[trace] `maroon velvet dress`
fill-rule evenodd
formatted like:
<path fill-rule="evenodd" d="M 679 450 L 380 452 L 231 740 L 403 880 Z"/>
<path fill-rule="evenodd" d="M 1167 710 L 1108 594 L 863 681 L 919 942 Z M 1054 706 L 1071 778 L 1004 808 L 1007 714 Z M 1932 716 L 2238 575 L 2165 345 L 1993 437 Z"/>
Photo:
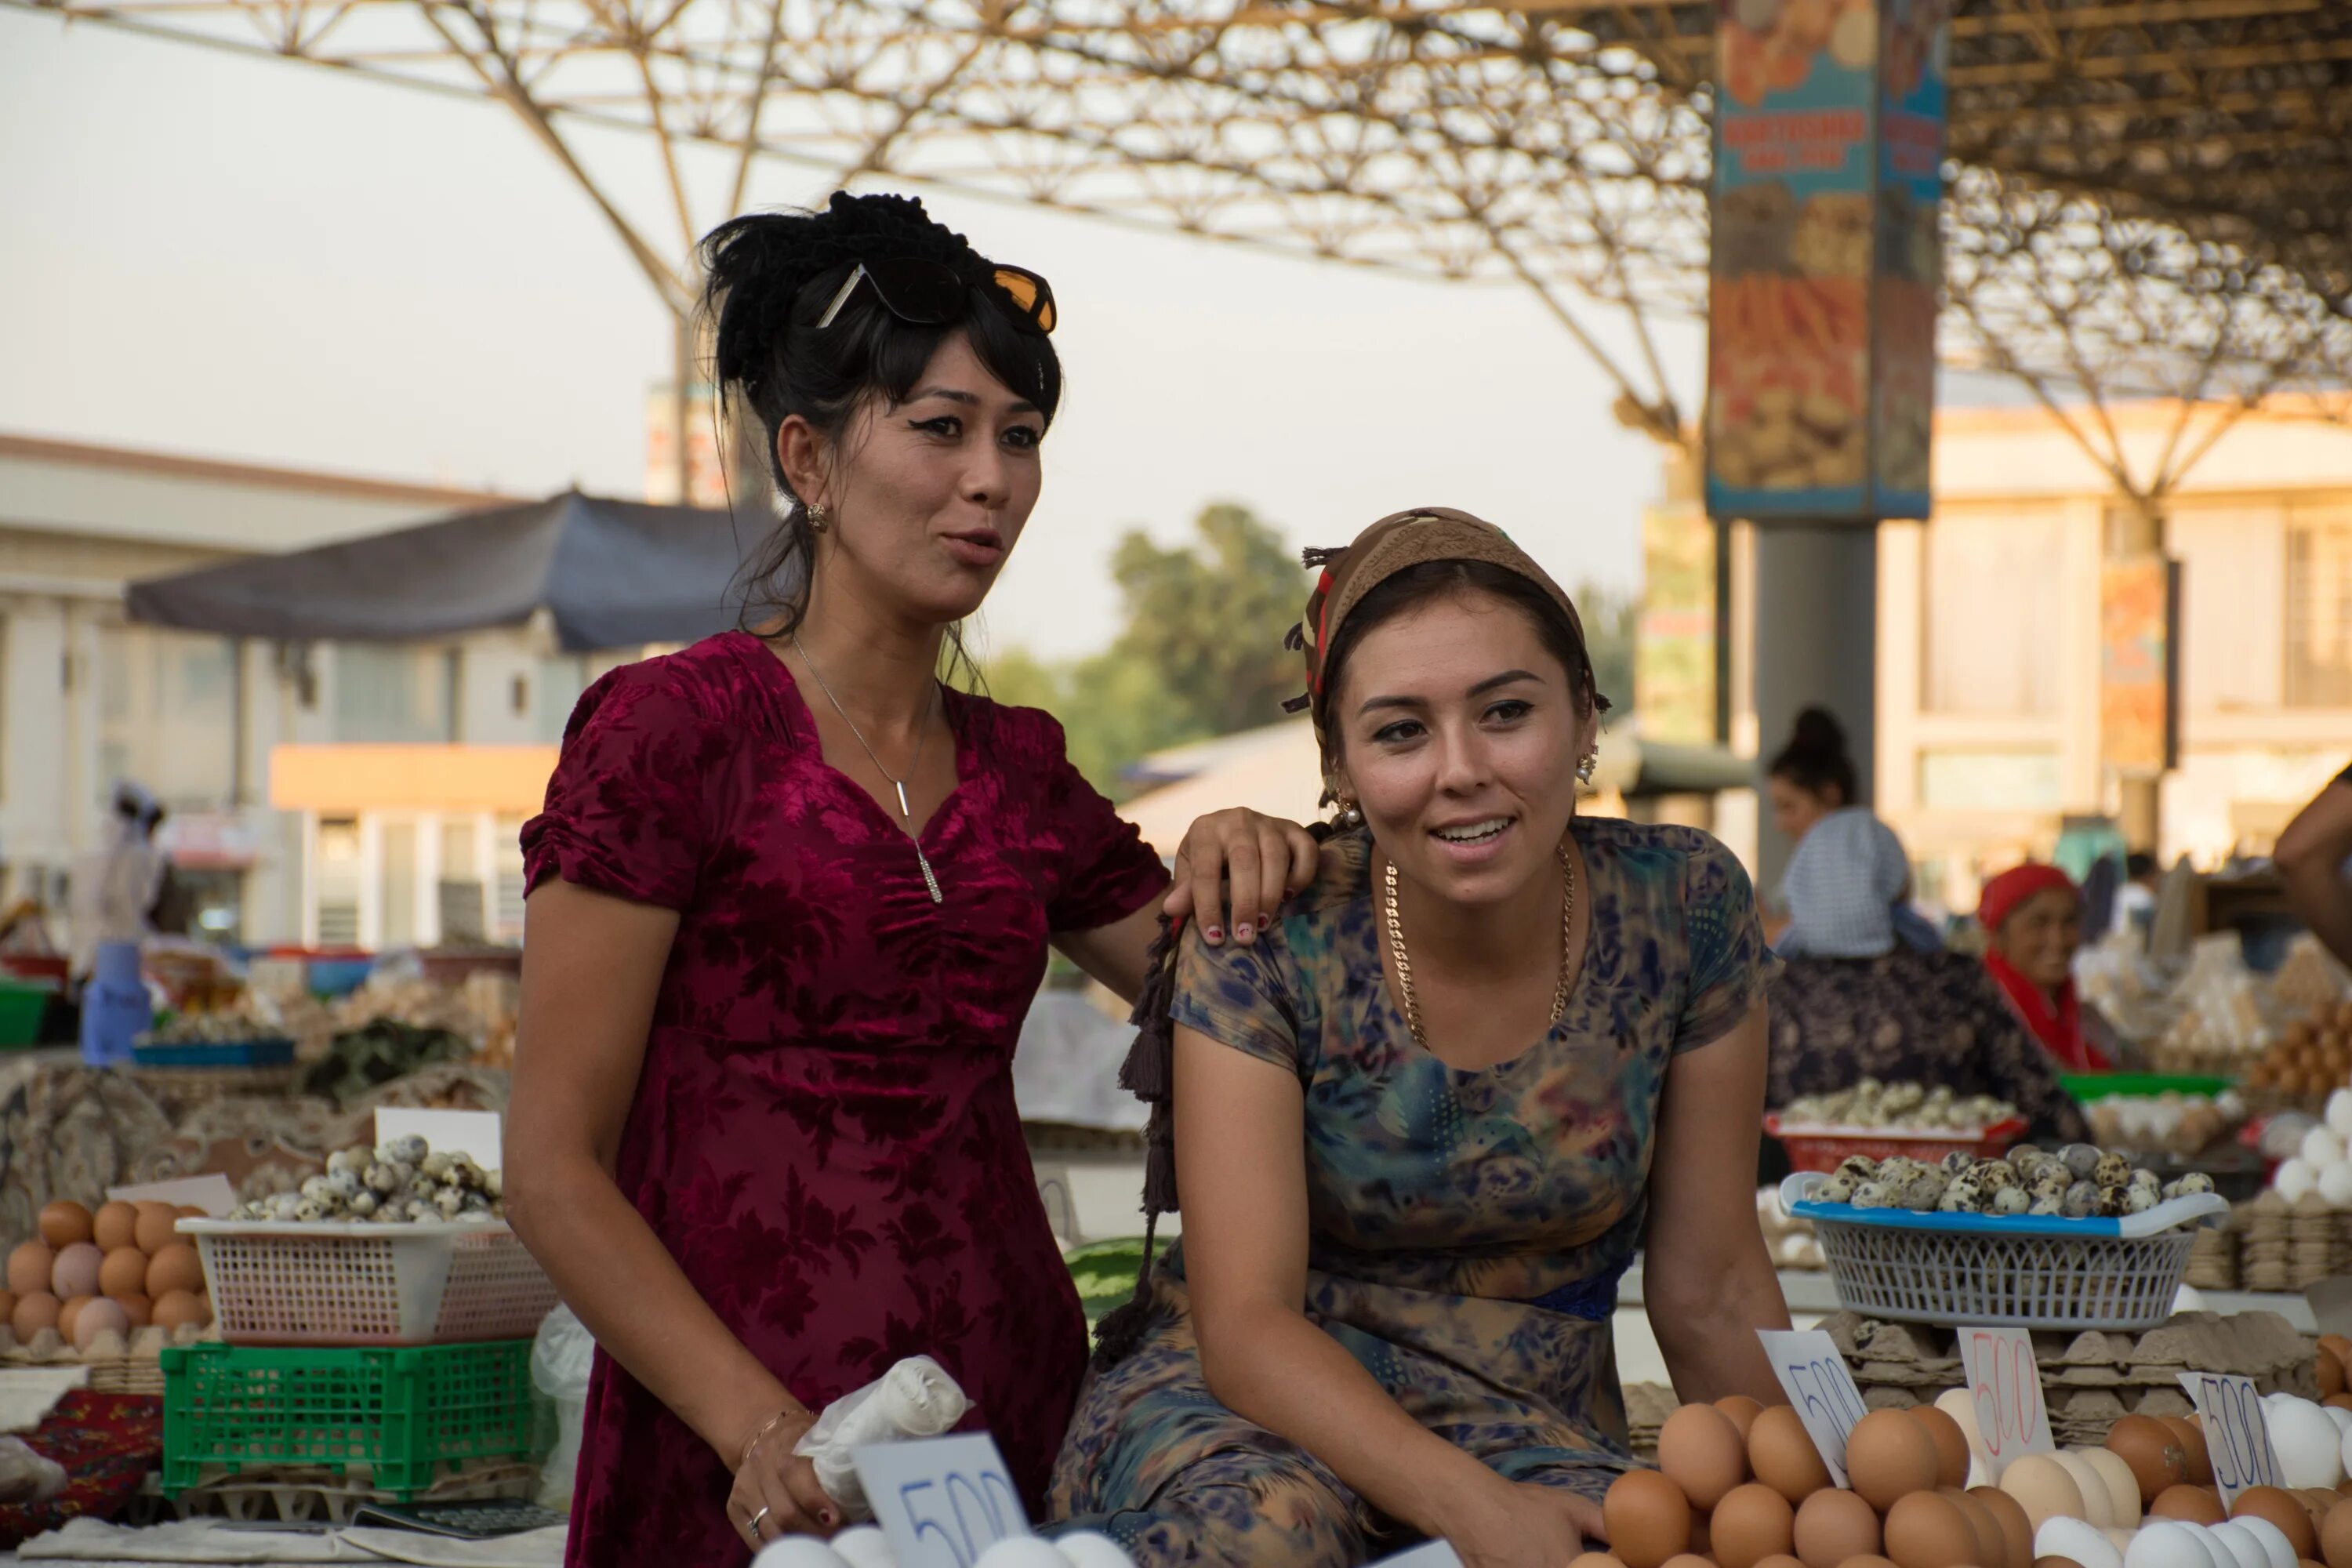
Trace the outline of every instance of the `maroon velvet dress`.
<path fill-rule="evenodd" d="M 1020 1024 L 1044 974 L 1048 934 L 1107 926 L 1148 903 L 1168 881 L 1158 858 L 1066 761 L 1061 728 L 1045 713 L 949 694 L 960 782 L 920 836 L 945 900 L 934 904 L 905 832 L 865 791 L 823 760 L 814 723 L 789 671 L 758 638 L 737 632 L 612 673 L 585 693 L 572 720 L 543 813 L 522 830 L 530 886 L 554 877 L 682 914 L 618 1158 L 617 1182 L 724 1323 L 813 1410 L 918 1352 L 933 1355 L 961 1382 L 1035 1509 L 1073 1407 L 1087 1346 L 1081 1308 L 1037 1198 L 1009 1071 Z M 570 1565 L 739 1564 L 750 1554 L 724 1515 L 729 1466 L 646 1389 L 600 1352 L 590 1386 L 567 1561 Z"/>

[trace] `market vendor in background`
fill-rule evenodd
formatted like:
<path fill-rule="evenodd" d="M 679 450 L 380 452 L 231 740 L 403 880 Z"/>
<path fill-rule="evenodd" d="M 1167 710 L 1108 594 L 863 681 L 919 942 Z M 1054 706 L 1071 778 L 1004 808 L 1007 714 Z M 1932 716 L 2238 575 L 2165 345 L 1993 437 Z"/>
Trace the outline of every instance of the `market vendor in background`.
<path fill-rule="evenodd" d="M 938 677 L 1028 521 L 1040 489 L 1039 447 L 1061 397 L 1053 293 L 1036 275 L 990 262 L 902 197 L 836 195 L 825 213 L 738 217 L 704 244 L 719 383 L 761 431 L 784 512 L 743 630 L 613 672 L 583 696 L 541 815 L 522 833 L 530 892 L 504 1179 L 512 1222 L 597 1341 L 568 1550 L 572 1565 L 727 1564 L 783 1532 L 831 1532 L 842 1518 L 793 1445 L 823 1406 L 917 1352 L 933 1355 L 970 1394 L 1034 1508 L 1083 1376 L 1087 1329 L 1036 1191 L 1012 1089 L 1010 1057 L 1053 945 L 1121 995 L 1137 994 L 1169 879 L 1159 857 L 1072 766 L 1052 718 L 954 690 Z M 1197 826 L 1180 858 L 1211 887 L 1229 873 L 1236 944 L 1311 875 L 1316 847 L 1304 829 L 1233 812 Z"/>
<path fill-rule="evenodd" d="M 1128 1073 L 1156 1106 L 1147 1212 L 1183 1204 L 1184 1236 L 1102 1331 L 1103 1358 L 1055 1473 L 1054 1513 L 1107 1531 L 1143 1564 L 1232 1563 L 1259 1568 L 1348 1568 L 1420 1535 L 1448 1539 L 1469 1568 L 1562 1568 L 1598 1526 L 1601 1493 L 1633 1462 L 1610 1330 L 1620 1276 L 1641 1248 L 1649 1316 L 1682 1398 L 1784 1400 L 1754 1331 L 1790 1321 L 1756 1219 L 1752 1182 L 1766 1064 L 1764 989 L 1771 972 L 1746 872 L 1721 844 L 1693 829 L 1579 817 L 1576 775 L 1594 759 L 1601 709 L 1578 616 L 1564 591 L 1496 528 L 1434 508 L 1384 519 L 1327 563 L 1300 627 L 1314 723 L 1339 817 L 1314 887 L 1251 949 L 1183 936 L 1163 1028 L 1146 1023 Z"/>
<path fill-rule="evenodd" d="M 1948 1087 L 1958 1096 L 1990 1095 L 2014 1105 L 2029 1122 L 2032 1140 L 2063 1143 L 2087 1141 L 2088 1123 L 2058 1081 L 2055 1065 L 2025 1030 L 1978 960 L 1963 953 L 1914 949 L 1898 940 L 1890 911 L 1910 871 L 1895 835 L 1866 812 L 1850 809 L 1823 817 L 1792 857 L 1786 880 L 1791 921 L 1777 949 L 1788 961 L 1769 994 L 1771 1058 L 1766 1101 L 1776 1110 L 1799 1099 L 1851 1089 L 1862 1079 Z M 1786 1173 L 1768 1165 L 1768 1180 Z"/>
<path fill-rule="evenodd" d="M 2279 837 L 2273 857 L 2289 902 L 2318 940 L 2340 962 L 2352 966 L 2352 878 L 2347 878 L 2347 862 L 2352 862 L 2352 769 L 2347 769 L 2309 802 Z"/>
<path fill-rule="evenodd" d="M 1788 839 L 1793 852 L 1808 841 L 1815 826 L 1834 815 L 1867 811 L 1859 802 L 1858 773 L 1843 728 L 1827 710 L 1817 707 L 1804 709 L 1797 717 L 1790 741 L 1768 765 L 1766 793 L 1777 829 Z M 1928 952 L 1939 951 L 1944 944 L 1934 925 L 1908 904 L 1911 880 L 1907 866 L 1889 907 L 1895 934 L 1907 947 Z M 1764 927 L 1777 952 L 1788 952 L 1782 945 L 1790 919 L 1790 894 L 1784 878 L 1780 910 L 1767 914 Z M 1865 868 L 1853 868 L 1850 875 L 1867 876 Z M 1852 840 L 1841 836 L 1835 842 L 1842 847 Z"/>
<path fill-rule="evenodd" d="M 2016 1016 L 2062 1072 L 2099 1072 L 2129 1068 L 2126 1048 L 2098 1012 L 2078 996 L 2072 968 L 2082 942 L 2083 904 L 2079 889 L 2063 870 L 2047 864 L 2028 863 L 2001 873 L 1983 885 L 1978 915 L 1988 942 L 1983 964 Z"/>

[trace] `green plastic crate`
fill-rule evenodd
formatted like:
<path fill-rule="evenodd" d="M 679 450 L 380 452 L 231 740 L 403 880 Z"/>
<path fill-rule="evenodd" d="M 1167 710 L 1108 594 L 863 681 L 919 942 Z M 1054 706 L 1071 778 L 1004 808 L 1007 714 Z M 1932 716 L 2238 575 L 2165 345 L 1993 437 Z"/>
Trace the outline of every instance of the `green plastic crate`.
<path fill-rule="evenodd" d="M 48 988 L 0 980 L 0 1049 L 28 1047 L 37 1043 L 53 991 Z"/>
<path fill-rule="evenodd" d="M 2230 1089 L 2235 1080 L 2219 1076 L 2108 1073 L 2059 1075 L 2061 1085 L 2079 1103 L 2112 1097 L 2154 1097 L 2168 1093 L 2215 1097 Z"/>
<path fill-rule="evenodd" d="M 163 1490 L 172 1497 L 217 1475 L 321 1466 L 345 1476 L 364 1471 L 376 1489 L 406 1500 L 432 1485 L 445 1468 L 475 1460 L 530 1458 L 535 1444 L 528 1340 L 404 1348 L 367 1349 L 277 1349 L 206 1344 L 162 1352 L 165 1388 Z"/>

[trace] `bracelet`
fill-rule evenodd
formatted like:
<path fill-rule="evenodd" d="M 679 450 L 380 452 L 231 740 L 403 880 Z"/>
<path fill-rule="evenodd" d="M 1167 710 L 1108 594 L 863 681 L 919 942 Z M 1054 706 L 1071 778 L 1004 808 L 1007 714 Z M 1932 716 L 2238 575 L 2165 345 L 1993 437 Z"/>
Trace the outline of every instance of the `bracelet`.
<path fill-rule="evenodd" d="M 760 1443 L 781 1426 L 805 1414 L 801 1410 L 787 1408 L 777 1412 L 761 1424 L 744 1443 L 736 1468 L 739 1472 L 749 1465 L 753 1453 Z"/>

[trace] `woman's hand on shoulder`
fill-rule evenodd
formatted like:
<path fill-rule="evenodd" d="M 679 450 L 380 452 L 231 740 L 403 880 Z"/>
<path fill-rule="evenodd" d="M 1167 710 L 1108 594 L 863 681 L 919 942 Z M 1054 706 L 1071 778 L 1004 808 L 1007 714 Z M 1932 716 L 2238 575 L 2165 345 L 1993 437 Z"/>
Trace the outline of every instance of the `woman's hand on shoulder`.
<path fill-rule="evenodd" d="M 1198 918 L 1204 938 L 1213 944 L 1224 941 L 1228 915 L 1234 942 L 1246 946 L 1275 917 L 1284 900 L 1314 882 L 1320 847 L 1305 826 L 1241 807 L 1204 815 L 1192 825 L 1175 856 L 1174 883 L 1162 906 L 1171 919 Z"/>
<path fill-rule="evenodd" d="M 1497 1476 L 1495 1486 L 1465 1501 L 1457 1517 L 1444 1521 L 1444 1536 L 1467 1568 L 1564 1568 L 1584 1551 L 1585 1541 L 1598 1537 L 1602 1530 L 1601 1508 L 1579 1493 L 1537 1484 L 1507 1481 Z"/>

